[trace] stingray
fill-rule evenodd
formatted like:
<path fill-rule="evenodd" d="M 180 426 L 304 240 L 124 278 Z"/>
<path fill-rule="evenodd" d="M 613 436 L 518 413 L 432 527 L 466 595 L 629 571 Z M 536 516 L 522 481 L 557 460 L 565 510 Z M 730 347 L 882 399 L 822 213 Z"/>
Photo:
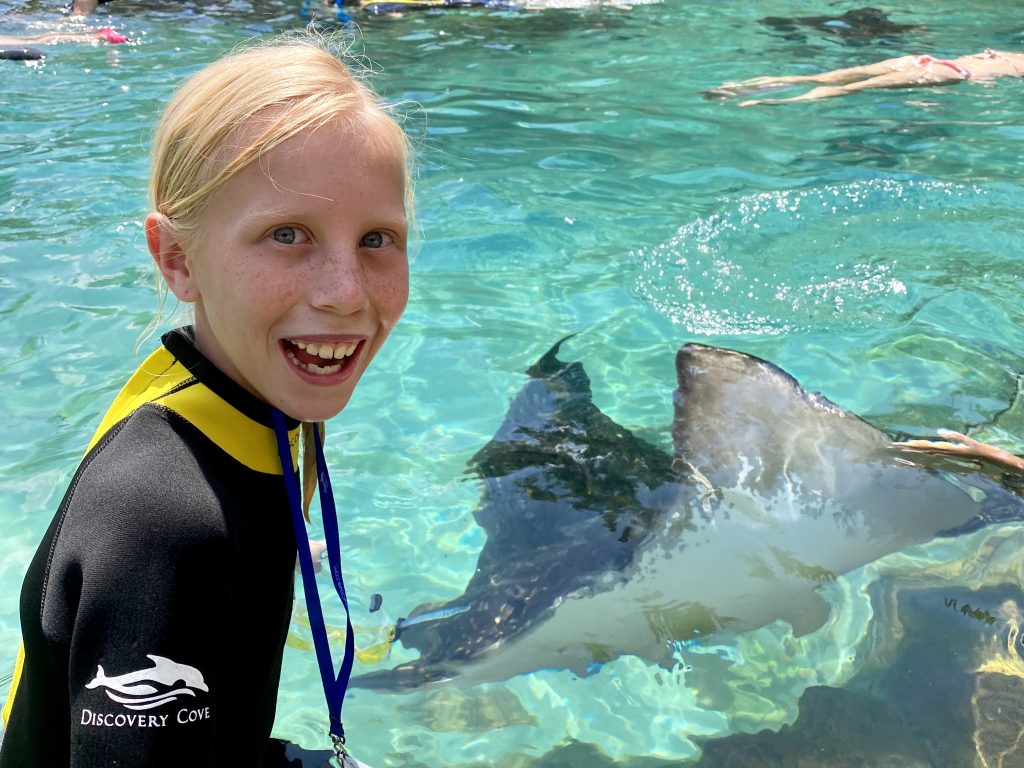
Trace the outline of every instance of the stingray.
<path fill-rule="evenodd" d="M 886 434 L 817 393 L 806 392 L 793 377 L 771 363 L 741 352 L 687 343 L 677 353 L 671 450 L 645 441 L 601 412 L 593 401 L 590 380 L 580 363 L 559 360 L 560 341 L 533 367 L 494 437 L 468 463 L 482 483 L 482 501 L 474 516 L 488 537 L 464 592 L 450 601 L 417 607 L 394 627 L 397 641 L 421 654 L 416 660 L 353 678 L 354 687 L 400 690 L 447 681 L 470 685 L 545 669 L 568 669 L 581 676 L 622 655 L 634 655 L 655 663 L 667 663 L 680 642 L 721 632 L 744 632 L 782 619 L 799 636 L 819 628 L 828 617 L 828 605 L 815 589 L 836 576 L 908 546 L 994 522 L 1022 518 L 1024 501 L 1001 485 L 998 471 L 959 459 L 896 452 Z"/>

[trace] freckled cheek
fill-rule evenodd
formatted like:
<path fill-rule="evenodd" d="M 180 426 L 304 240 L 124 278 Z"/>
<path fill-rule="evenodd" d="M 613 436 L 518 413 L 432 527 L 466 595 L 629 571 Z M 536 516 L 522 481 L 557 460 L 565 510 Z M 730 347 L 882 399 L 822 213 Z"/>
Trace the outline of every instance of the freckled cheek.
<path fill-rule="evenodd" d="M 392 288 L 392 292 L 391 297 L 392 301 L 390 305 L 393 309 L 395 320 L 399 318 L 406 308 L 408 302 L 409 292 L 409 277 L 407 269 L 402 277 L 394 281 Z"/>
<path fill-rule="evenodd" d="M 409 275 L 407 267 L 400 269 L 394 269 L 375 276 L 373 288 L 373 293 L 381 316 L 392 324 L 397 321 L 404 311 L 408 302 L 409 290 Z"/>
<path fill-rule="evenodd" d="M 315 275 L 295 275 L 272 270 L 263 270 L 258 269 L 238 274 L 236 285 L 240 286 L 244 292 L 254 300 L 260 302 L 265 308 L 278 307 L 294 303 L 296 293 L 300 290 L 300 286 L 306 283 L 314 284 L 319 277 Z"/>

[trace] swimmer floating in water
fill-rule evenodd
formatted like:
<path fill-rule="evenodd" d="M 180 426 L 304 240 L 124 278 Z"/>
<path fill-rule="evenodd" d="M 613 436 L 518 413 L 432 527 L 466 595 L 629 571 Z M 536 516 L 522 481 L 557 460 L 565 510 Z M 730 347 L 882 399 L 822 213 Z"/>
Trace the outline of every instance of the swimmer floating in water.
<path fill-rule="evenodd" d="M 0 35 L 0 47 L 9 47 L 27 45 L 42 45 L 69 42 L 85 42 L 104 41 L 111 44 L 119 44 L 128 42 L 128 38 L 118 33 L 108 26 L 97 31 L 86 33 L 49 33 L 25 37 Z"/>
<path fill-rule="evenodd" d="M 962 80 L 985 82 L 1004 76 L 1024 76 L 1024 53 L 1009 52 L 987 49 L 983 52 L 950 59 L 942 59 L 927 55 L 911 55 L 888 59 L 873 64 L 834 70 L 813 75 L 799 76 L 774 76 L 758 77 L 739 82 L 726 83 L 705 93 L 706 98 L 731 98 L 799 84 L 818 84 L 815 88 L 799 96 L 774 99 L 751 99 L 738 103 L 742 107 L 764 104 L 776 104 L 824 99 L 869 89 L 923 87 L 955 83 Z"/>
<path fill-rule="evenodd" d="M 34 45 L 46 45 L 70 42 L 95 42 L 104 41 L 110 44 L 119 44 L 129 42 L 128 38 L 108 27 L 89 33 L 50 33 L 27 37 L 6 36 L 0 35 L 0 61 L 4 60 L 30 62 L 45 59 L 47 54 L 41 49 L 30 47 Z"/>

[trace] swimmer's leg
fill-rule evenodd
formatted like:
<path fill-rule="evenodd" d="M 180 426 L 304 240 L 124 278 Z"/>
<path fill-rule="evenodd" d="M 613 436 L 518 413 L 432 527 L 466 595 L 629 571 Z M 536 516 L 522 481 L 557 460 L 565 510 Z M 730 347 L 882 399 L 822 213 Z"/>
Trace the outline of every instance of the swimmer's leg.
<path fill-rule="evenodd" d="M 960 81 L 962 78 L 950 69 L 948 77 L 944 72 L 932 72 L 924 74 L 914 71 L 893 71 L 862 81 L 837 86 L 825 85 L 817 87 L 799 96 L 781 99 L 757 99 L 740 102 L 741 107 L 763 104 L 778 104 L 802 101 L 809 101 L 825 99 L 865 90 L 888 88 L 901 88 L 947 84 Z"/>
<path fill-rule="evenodd" d="M 876 77 L 912 68 L 916 57 L 912 56 L 905 56 L 883 60 L 873 64 L 839 69 L 810 75 L 770 76 L 757 77 L 739 82 L 726 83 L 707 93 L 713 96 L 740 95 L 791 85 L 805 84 L 840 85 L 862 81 L 867 81 Z"/>
<path fill-rule="evenodd" d="M 752 99 L 739 102 L 738 106 L 745 107 L 760 105 L 776 105 L 794 102 L 818 100 L 844 95 L 851 92 L 848 86 L 819 86 L 799 96 L 786 98 L 766 99 Z"/>

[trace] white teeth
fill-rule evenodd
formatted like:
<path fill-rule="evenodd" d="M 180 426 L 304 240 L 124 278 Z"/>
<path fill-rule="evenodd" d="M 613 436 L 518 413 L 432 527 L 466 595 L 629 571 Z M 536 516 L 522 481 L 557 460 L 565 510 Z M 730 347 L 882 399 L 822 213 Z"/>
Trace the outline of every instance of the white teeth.
<path fill-rule="evenodd" d="M 311 363 L 307 364 L 300 361 L 290 350 L 287 355 L 294 365 L 310 373 L 323 374 L 334 374 L 341 370 L 342 364 L 331 365 L 327 366 L 321 366 Z"/>
<path fill-rule="evenodd" d="M 315 364 L 309 364 L 306 369 L 311 372 L 325 374 L 332 374 L 340 371 L 342 365 L 319 366 Z"/>
<path fill-rule="evenodd" d="M 343 360 L 353 354 L 358 344 L 354 343 L 341 343 L 337 344 L 309 342 L 288 339 L 290 343 L 300 350 L 304 350 L 308 354 L 317 357 L 324 361 Z M 288 355 L 294 364 L 306 371 L 319 374 L 332 374 L 341 370 L 342 364 L 320 366 L 314 363 L 303 363 L 289 350 Z"/>
<path fill-rule="evenodd" d="M 296 340 L 289 340 L 289 342 L 299 349 L 307 352 L 312 355 L 320 357 L 327 360 L 334 359 L 342 359 L 352 354 L 357 347 L 357 343 L 340 343 L 336 345 L 328 343 L 307 342 Z"/>

